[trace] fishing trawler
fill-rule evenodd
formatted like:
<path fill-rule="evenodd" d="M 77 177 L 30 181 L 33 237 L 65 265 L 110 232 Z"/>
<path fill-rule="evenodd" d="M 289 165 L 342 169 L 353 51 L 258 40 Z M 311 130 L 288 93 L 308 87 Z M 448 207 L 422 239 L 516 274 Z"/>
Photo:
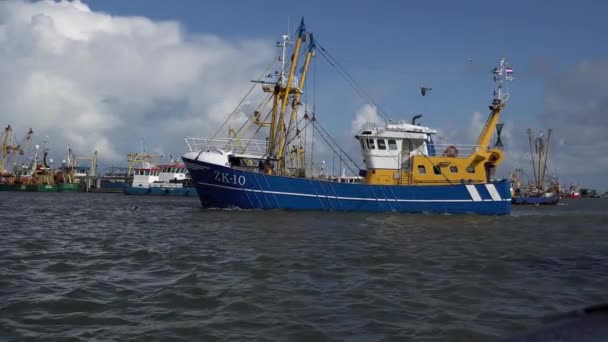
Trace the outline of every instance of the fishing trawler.
<path fill-rule="evenodd" d="M 511 176 L 511 183 L 515 184 L 512 199 L 513 204 L 520 205 L 553 205 L 558 204 L 560 197 L 560 188 L 559 184 L 555 178 L 550 180 L 546 186 L 547 174 L 547 163 L 548 153 L 551 135 L 551 131 L 549 128 L 546 140 L 542 131 L 537 138 L 533 138 L 532 134 L 532 130 L 528 129 L 531 159 L 532 166 L 534 173 L 534 183 L 526 186 L 522 184 L 518 175 Z"/>
<path fill-rule="evenodd" d="M 30 128 L 21 142 L 17 143 L 14 138 L 11 126 L 9 125 L 5 129 L 2 135 L 0 147 L 0 191 L 21 191 L 44 192 L 54 192 L 58 191 L 58 186 L 55 182 L 54 171 L 51 165 L 53 160 L 47 157 L 49 150 L 47 146 L 47 139 L 44 140 L 42 151 L 43 155 L 39 162 L 38 158 L 40 146 L 36 144 L 34 155 L 28 163 L 21 160 L 21 159 L 27 151 L 32 140 L 33 130 Z M 9 163 L 13 164 L 12 171 L 5 170 Z"/>
<path fill-rule="evenodd" d="M 568 190 L 563 196 L 564 198 L 573 199 L 579 199 L 582 197 L 580 191 L 578 187 L 574 185 L 571 185 Z"/>
<path fill-rule="evenodd" d="M 184 164 L 177 162 L 172 162 L 174 163 L 158 165 L 159 172 L 158 175 L 158 180 L 149 184 L 150 192 L 149 190 L 149 195 L 187 196 L 195 197 L 198 196 L 196 189 L 192 186 L 190 177 Z"/>
<path fill-rule="evenodd" d="M 145 195 L 149 194 L 149 187 L 151 183 L 158 181 L 159 177 L 158 176 L 157 159 L 163 156 L 155 155 L 144 153 L 142 148 L 142 152 L 138 153 L 132 153 L 128 154 L 128 169 L 127 174 L 132 178 L 130 182 L 124 186 L 123 190 L 124 194 L 131 195 Z"/>
<path fill-rule="evenodd" d="M 191 184 L 191 180 L 187 172 L 185 165 L 176 161 L 172 161 L 168 164 L 160 164 L 155 160 L 163 156 L 142 153 L 133 153 L 128 155 L 129 165 L 128 174 L 133 176 L 131 183 L 124 186 L 123 192 L 128 195 L 155 195 L 178 196 L 190 196 L 194 197 L 198 196 L 196 189 Z"/>
<path fill-rule="evenodd" d="M 59 192 L 80 192 L 84 189 L 82 185 L 77 177 L 77 159 L 73 151 L 69 145 L 67 145 L 67 159 L 62 161 L 62 166 L 56 171 L 54 177 L 56 185 L 57 184 Z"/>
<path fill-rule="evenodd" d="M 434 143 L 435 130 L 412 121 L 389 121 L 383 126 L 361 130 L 356 136 L 365 165 L 355 176 L 362 177 L 358 182 L 338 182 L 332 177 L 312 174 L 307 168 L 305 149 L 306 143 L 302 144 L 302 133 L 309 125 L 328 143 L 334 140 L 320 124 L 314 112 L 298 113 L 308 70 L 318 43 L 301 21 L 294 43 L 287 34 L 277 46 L 282 48 L 280 71 L 275 72 L 276 81 L 255 80 L 268 95 L 265 102 L 270 107 L 263 119 L 264 104 L 254 111 L 248 121 L 253 127 L 268 128 L 266 139 L 243 139 L 233 134 L 226 138 L 185 138 L 189 150 L 182 158 L 194 181 L 203 207 L 265 209 L 394 212 L 471 213 L 494 215 L 510 214 L 511 208 L 510 181 L 495 179 L 495 171 L 503 160 L 503 151 L 490 145 L 492 135 L 509 97 L 507 85 L 512 78 L 512 70 L 503 58 L 493 71 L 496 88 L 489 110 L 490 114 L 474 146 L 440 145 Z M 317 52 L 327 59 L 327 49 L 323 47 Z M 298 62 L 304 59 L 301 72 L 296 73 Z M 356 165 L 340 148 L 341 156 Z M 287 46 L 292 51 L 291 58 L 286 58 Z M 307 40 L 308 46 L 300 53 Z"/>

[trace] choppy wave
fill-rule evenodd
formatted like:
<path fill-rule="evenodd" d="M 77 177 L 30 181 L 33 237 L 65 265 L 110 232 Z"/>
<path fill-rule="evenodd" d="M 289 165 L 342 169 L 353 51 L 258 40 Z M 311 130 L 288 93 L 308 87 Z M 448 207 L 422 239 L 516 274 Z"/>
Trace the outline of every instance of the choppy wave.
<path fill-rule="evenodd" d="M 510 217 L 488 217 L 472 215 L 432 215 L 364 214 L 202 210 L 197 200 L 96 194 L 58 194 L 0 193 L 0 270 L 0 336 L 4 340 L 168 340 L 175 341 L 242 340 L 342 340 L 365 341 L 390 340 L 491 340 L 540 323 L 539 318 L 545 315 L 607 301 L 608 242 L 605 238 L 608 226 L 607 201 L 577 202 L 558 207 L 516 208 Z"/>

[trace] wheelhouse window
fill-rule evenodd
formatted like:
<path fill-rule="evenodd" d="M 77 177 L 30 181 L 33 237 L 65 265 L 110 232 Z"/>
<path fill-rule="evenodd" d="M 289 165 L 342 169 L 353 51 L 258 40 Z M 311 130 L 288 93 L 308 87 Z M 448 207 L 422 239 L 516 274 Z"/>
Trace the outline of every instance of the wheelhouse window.
<path fill-rule="evenodd" d="M 361 149 L 363 150 L 365 149 L 365 145 L 363 139 L 359 139 L 359 141 L 361 145 Z"/>
<path fill-rule="evenodd" d="M 475 173 L 475 168 L 473 167 L 468 167 L 467 170 L 468 173 Z"/>
<path fill-rule="evenodd" d="M 390 139 L 389 138 L 388 143 L 389 150 L 397 150 L 397 145 L 396 140 L 392 139 Z"/>
<path fill-rule="evenodd" d="M 433 171 L 435 175 L 440 175 L 441 173 L 441 168 L 438 166 L 433 166 Z"/>
<path fill-rule="evenodd" d="M 420 165 L 419 164 L 418 169 L 419 174 L 426 174 L 426 170 L 424 165 Z"/>
<path fill-rule="evenodd" d="M 458 167 L 456 166 L 450 166 L 450 171 L 453 173 L 457 173 L 458 171 Z"/>
<path fill-rule="evenodd" d="M 368 147 L 371 149 L 375 149 L 375 144 L 374 139 L 368 139 Z"/>
<path fill-rule="evenodd" d="M 386 150 L 386 144 L 384 139 L 379 139 L 377 140 L 378 144 L 378 149 L 381 150 Z"/>

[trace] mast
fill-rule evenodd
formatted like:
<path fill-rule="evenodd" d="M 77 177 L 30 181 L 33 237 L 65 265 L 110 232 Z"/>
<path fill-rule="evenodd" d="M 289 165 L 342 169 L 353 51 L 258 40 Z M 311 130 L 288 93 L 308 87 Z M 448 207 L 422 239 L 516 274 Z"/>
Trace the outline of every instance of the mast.
<path fill-rule="evenodd" d="M 546 176 L 547 162 L 548 153 L 551 134 L 551 129 L 548 129 L 548 133 L 546 142 L 541 131 L 538 137 L 534 139 L 534 148 L 532 142 L 532 133 L 531 129 L 528 129 L 528 133 L 529 137 L 531 158 L 534 175 L 534 184 L 537 189 L 542 190 L 544 185 L 544 181 Z"/>
<path fill-rule="evenodd" d="M 542 170 L 543 170 L 541 177 L 540 185 L 540 189 L 543 189 L 542 188 L 545 183 L 545 174 L 547 171 L 547 158 L 549 155 L 549 142 L 551 139 L 551 129 L 547 129 L 547 141 L 546 145 L 544 141 L 543 140 L 542 149 L 543 155 L 545 159 L 543 161 L 543 166 Z M 539 163 L 540 165 L 540 161 L 539 159 Z"/>
<path fill-rule="evenodd" d="M 299 55 L 299 51 L 305 34 L 305 25 L 302 17 L 298 31 L 298 36 L 292 56 L 290 70 L 284 90 L 282 93 L 281 106 L 278 121 L 272 126 L 276 127 L 276 131 L 275 140 L 270 143 L 278 146 L 277 159 L 277 169 L 280 173 L 284 165 L 283 158 L 286 128 L 284 120 L 286 108 L 289 100 L 290 91 L 296 68 Z M 299 92 L 299 89 L 295 90 Z"/>
<path fill-rule="evenodd" d="M 477 147 L 482 151 L 487 150 L 491 140 L 494 131 L 499 119 L 502 110 L 507 102 L 510 95 L 508 91 L 508 81 L 512 81 L 513 77 L 512 75 L 513 71 L 508 65 L 504 57 L 502 58 L 498 67 L 493 69 L 493 78 L 496 85 L 496 88 L 494 92 L 494 98 L 489 108 L 491 112 L 480 134 L 476 143 Z"/>
<path fill-rule="evenodd" d="M 535 186 L 537 186 L 539 177 L 538 176 L 536 169 L 536 165 L 534 157 L 534 151 L 532 143 L 532 134 L 531 129 L 528 129 L 529 142 L 530 146 L 530 152 L 533 169 L 534 178 Z"/>
<path fill-rule="evenodd" d="M 291 132 L 293 127 L 297 120 L 297 108 L 301 105 L 300 100 L 303 91 L 308 69 L 311 59 L 314 55 L 316 46 L 313 35 L 311 32 L 309 35 L 310 41 L 308 49 L 299 82 L 298 87 L 294 96 L 292 103 L 292 109 L 291 114 L 287 128 L 287 133 Z M 285 146 L 286 142 L 285 141 L 282 147 L 282 152 L 288 146 Z M 298 132 L 295 133 L 298 134 Z"/>
<path fill-rule="evenodd" d="M 547 167 L 547 160 L 549 148 L 549 146 L 551 135 L 551 129 L 548 129 L 548 133 L 546 147 L 544 155 L 545 155 L 543 170 L 543 184 L 544 182 L 545 174 Z"/>
<path fill-rule="evenodd" d="M 32 138 L 33 132 L 32 128 L 29 128 L 28 133 L 27 131 L 26 135 L 21 143 L 20 142 L 19 149 L 19 153 L 16 157 L 14 163 L 14 165 L 20 165 L 21 163 L 21 156 L 23 156 L 27 150 L 27 152 L 29 152 L 29 148 Z"/>
<path fill-rule="evenodd" d="M 541 168 L 544 146 L 543 148 L 542 130 L 539 137 L 537 140 L 537 146 L 538 164 L 537 168 L 538 174 L 537 181 L 537 185 L 536 185 L 538 189 L 542 189 L 542 185 L 544 180 L 543 177 L 543 171 Z"/>
<path fill-rule="evenodd" d="M 1 151 L 0 152 L 0 172 L 4 172 L 5 170 L 6 161 L 9 153 L 10 147 L 8 142 L 12 132 L 12 129 L 10 125 L 9 125 L 4 129 L 4 133 L 2 135 L 2 141 L 0 147 Z"/>
<path fill-rule="evenodd" d="M 276 143 L 275 145 L 276 138 L 278 114 L 279 99 L 282 93 L 283 88 L 285 85 L 285 58 L 287 51 L 287 47 L 290 42 L 290 35 L 282 35 L 282 42 L 277 42 L 277 46 L 281 47 L 282 49 L 280 58 L 281 66 L 279 77 L 274 87 L 273 94 L 273 103 L 271 111 L 271 119 L 270 123 L 257 122 L 260 125 L 268 124 L 270 128 L 268 140 L 269 140 L 267 151 L 268 156 L 273 156 L 275 153 Z"/>

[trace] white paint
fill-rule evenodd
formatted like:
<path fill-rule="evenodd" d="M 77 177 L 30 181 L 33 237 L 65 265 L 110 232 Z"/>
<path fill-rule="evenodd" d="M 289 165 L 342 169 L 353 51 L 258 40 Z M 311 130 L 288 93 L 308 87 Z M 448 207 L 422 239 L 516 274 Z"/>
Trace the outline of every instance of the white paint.
<path fill-rule="evenodd" d="M 467 190 L 469 193 L 473 201 L 476 202 L 482 201 L 482 199 L 479 193 L 474 185 L 466 185 Z"/>
<path fill-rule="evenodd" d="M 215 165 L 225 166 L 229 166 L 228 158 L 228 154 L 217 151 L 197 151 L 195 152 L 188 152 L 183 155 L 184 158 L 195 160 Z"/>
<path fill-rule="evenodd" d="M 493 201 L 502 201 L 502 199 L 496 188 L 494 184 L 486 184 L 485 186 L 489 193 Z"/>

